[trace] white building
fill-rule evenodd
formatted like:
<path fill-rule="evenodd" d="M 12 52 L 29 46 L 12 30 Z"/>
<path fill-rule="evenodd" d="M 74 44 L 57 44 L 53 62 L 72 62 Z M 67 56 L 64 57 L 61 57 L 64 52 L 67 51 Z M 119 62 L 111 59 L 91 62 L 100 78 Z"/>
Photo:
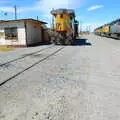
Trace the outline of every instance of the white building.
<path fill-rule="evenodd" d="M 22 19 L 20 20 L 14 20 L 4 21 L 0 21 L 0 46 L 19 46 L 17 47 L 24 46 L 28 46 L 38 44 L 41 42 L 42 42 L 43 36 L 42 26 L 43 24 L 47 24 L 47 23 L 40 21 L 32 19 Z"/>

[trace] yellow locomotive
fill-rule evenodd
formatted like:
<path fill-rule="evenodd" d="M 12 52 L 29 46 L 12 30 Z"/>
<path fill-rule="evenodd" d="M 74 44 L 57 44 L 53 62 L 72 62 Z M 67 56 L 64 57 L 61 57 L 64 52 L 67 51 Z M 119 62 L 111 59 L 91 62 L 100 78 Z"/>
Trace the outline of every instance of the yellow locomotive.
<path fill-rule="evenodd" d="M 53 24 L 54 28 L 53 27 L 54 34 L 55 32 L 54 36 L 51 37 L 51 41 L 53 44 L 62 45 L 69 45 L 73 44 L 75 39 L 78 34 L 78 22 L 79 21 L 75 20 L 75 14 L 74 10 L 70 9 L 55 9 L 57 10 L 52 10 L 51 13 L 53 16 L 54 18 L 53 22 L 54 20 Z"/>
<path fill-rule="evenodd" d="M 103 33 L 105 34 L 109 32 L 110 30 L 110 26 L 106 24 L 106 25 L 103 26 Z"/>

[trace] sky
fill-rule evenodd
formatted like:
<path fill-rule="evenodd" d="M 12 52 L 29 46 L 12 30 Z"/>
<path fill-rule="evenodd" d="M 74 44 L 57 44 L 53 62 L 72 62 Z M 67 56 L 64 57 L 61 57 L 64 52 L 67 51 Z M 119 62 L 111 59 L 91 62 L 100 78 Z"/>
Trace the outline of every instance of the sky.
<path fill-rule="evenodd" d="M 89 28 L 92 30 L 97 27 L 110 22 L 120 17 L 120 0 L 0 0 L 0 14 L 1 20 L 15 19 L 14 18 L 14 7 L 16 4 L 17 8 L 17 18 L 20 19 L 30 18 L 37 19 L 37 15 L 39 18 L 39 19 L 48 23 L 48 26 L 52 25 L 51 24 L 52 19 L 52 15 L 50 13 L 53 7 L 54 9 L 59 8 L 67 8 L 74 9 L 76 13 L 76 18 L 79 22 L 81 27 L 83 30 L 87 30 Z M 3 14 L 6 13 L 7 13 L 7 15 Z"/>

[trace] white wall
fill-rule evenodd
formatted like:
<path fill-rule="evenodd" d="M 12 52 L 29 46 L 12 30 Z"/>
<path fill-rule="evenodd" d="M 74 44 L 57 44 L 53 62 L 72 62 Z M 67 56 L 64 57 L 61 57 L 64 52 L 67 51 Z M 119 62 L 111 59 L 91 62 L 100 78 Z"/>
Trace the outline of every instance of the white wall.
<path fill-rule="evenodd" d="M 27 44 L 30 45 L 40 43 L 42 41 L 42 37 L 41 34 L 42 36 L 41 31 L 41 27 L 37 27 L 35 23 L 31 22 L 27 22 Z"/>
<path fill-rule="evenodd" d="M 0 34 L 2 31 L 3 35 L 0 35 L 0 45 L 26 45 L 26 39 L 25 30 L 24 21 L 19 21 L 15 22 L 5 22 L 0 24 Z M 17 27 L 18 29 L 18 40 L 5 40 L 5 37 L 4 28 L 8 28 L 9 27 Z"/>

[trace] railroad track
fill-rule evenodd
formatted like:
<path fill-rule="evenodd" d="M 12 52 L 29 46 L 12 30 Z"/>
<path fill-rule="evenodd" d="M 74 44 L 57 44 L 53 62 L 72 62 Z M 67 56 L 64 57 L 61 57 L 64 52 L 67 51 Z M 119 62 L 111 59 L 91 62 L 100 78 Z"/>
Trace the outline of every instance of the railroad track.
<path fill-rule="evenodd" d="M 44 48 L 38 51 L 33 52 L 24 56 L 19 57 L 4 63 L 0 64 L 0 67 L 4 66 L 13 62 L 17 61 L 21 59 L 23 59 L 27 57 L 35 54 L 43 51 L 53 47 L 54 46 L 49 46 L 51 47 Z"/>
<path fill-rule="evenodd" d="M 55 48 L 57 49 L 53 52 L 52 52 L 49 54 L 42 57 L 41 57 L 37 60 L 31 64 L 27 61 L 28 60 L 25 56 L 24 58 L 27 59 L 23 61 L 22 62 L 27 63 L 28 63 L 30 64 L 26 66 L 22 69 L 17 71 L 14 72 L 16 73 L 11 73 L 11 75 L 7 77 L 7 78 L 2 80 L 1 82 L 0 80 L 0 87 L 7 83 L 8 82 L 12 80 L 23 73 L 37 65 L 49 58 L 53 56 L 57 53 L 61 51 L 61 50 L 65 48 L 63 47 L 59 47 L 61 48 Z M 21 56 L 18 60 L 18 58 L 10 61 L 6 63 L 0 65 L 0 67 L 2 67 L 9 63 L 12 63 L 17 61 L 21 59 L 23 59 L 23 56 L 22 58 Z M 45 51 L 43 49 L 42 50 L 35 52 L 28 56 L 26 57 L 31 57 L 29 56 L 33 55 L 37 53 L 41 53 L 41 51 Z M 48 47 L 50 48 L 46 50 L 50 50 L 55 47 Z M 11 68 L 9 69 L 8 70 L 8 71 L 13 69 Z M 20 63 L 20 62 L 18 63 L 19 65 Z M 1 81 L 1 77 L 0 79 Z M 32 59 L 31 60 L 32 62 Z"/>

